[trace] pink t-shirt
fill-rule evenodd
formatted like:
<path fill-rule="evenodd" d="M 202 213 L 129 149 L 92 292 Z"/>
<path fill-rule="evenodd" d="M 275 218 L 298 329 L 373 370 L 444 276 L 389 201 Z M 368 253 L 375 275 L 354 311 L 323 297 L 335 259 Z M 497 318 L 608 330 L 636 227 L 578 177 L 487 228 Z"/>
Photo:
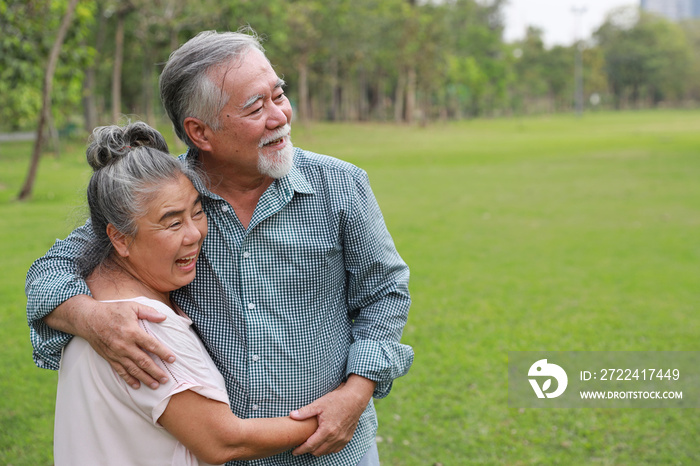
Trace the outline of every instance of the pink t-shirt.
<path fill-rule="evenodd" d="M 84 339 L 75 336 L 64 349 L 59 372 L 55 418 L 54 445 L 54 459 L 56 466 L 105 465 L 204 465 L 175 438 L 157 423 L 172 396 L 185 390 L 191 390 L 203 396 L 229 405 L 224 380 L 214 364 L 201 341 L 191 327 L 192 321 L 162 303 L 143 297 L 126 300 L 151 306 L 168 317 L 164 322 L 155 324 L 141 319 L 142 327 L 161 341 L 177 356 L 174 364 L 167 363 L 152 355 L 155 362 L 169 374 L 169 381 L 154 391 L 145 385 L 135 391 L 122 380 L 106 361 L 97 354 Z"/>

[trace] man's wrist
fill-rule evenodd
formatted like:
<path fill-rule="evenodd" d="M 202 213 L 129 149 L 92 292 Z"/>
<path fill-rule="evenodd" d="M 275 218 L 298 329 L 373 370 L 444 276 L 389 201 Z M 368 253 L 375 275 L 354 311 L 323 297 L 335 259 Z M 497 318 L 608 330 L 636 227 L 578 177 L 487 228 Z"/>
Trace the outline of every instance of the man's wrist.
<path fill-rule="evenodd" d="M 360 396 L 367 404 L 371 398 L 378 383 L 367 378 L 353 373 L 348 376 L 345 388 Z"/>
<path fill-rule="evenodd" d="M 44 323 L 53 329 L 74 335 L 82 336 L 84 324 L 83 313 L 85 309 L 94 306 L 96 301 L 91 296 L 85 295 L 76 295 L 68 299 L 58 306 L 49 314 L 43 318 Z"/>

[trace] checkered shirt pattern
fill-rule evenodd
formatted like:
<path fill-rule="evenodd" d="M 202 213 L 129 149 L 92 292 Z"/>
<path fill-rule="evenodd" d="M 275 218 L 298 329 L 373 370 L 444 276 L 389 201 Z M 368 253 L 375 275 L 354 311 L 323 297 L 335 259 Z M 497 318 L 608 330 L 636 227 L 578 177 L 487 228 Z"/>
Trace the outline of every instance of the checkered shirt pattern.
<path fill-rule="evenodd" d="M 407 372 L 413 360 L 413 349 L 399 342 L 409 309 L 408 268 L 396 251 L 364 171 L 348 163 L 295 148 L 293 168 L 288 175 L 272 183 L 260 199 L 248 228 L 244 230 L 229 203 L 200 184 L 195 187 L 203 194 L 203 207 L 208 216 L 209 230 L 197 267 L 197 277 L 191 284 L 175 292 L 172 297 L 187 312 L 225 380 L 233 412 L 242 418 L 284 416 L 335 389 L 351 372 L 376 381 L 375 399 L 388 395 L 393 380 Z M 45 256 L 34 263 L 27 276 L 28 315 L 36 365 L 57 370 L 61 349 L 71 337 L 48 328 L 40 319 L 65 300 L 77 294 L 90 294 L 84 282 L 75 274 L 73 260 L 92 233 L 89 222 L 62 241 L 58 241 Z M 290 452 L 244 464 L 259 465 L 356 465 L 374 440 L 378 423 L 372 401 L 362 415 L 353 439 L 341 452 L 318 458 L 308 455 L 293 457 Z M 193 164 L 197 155 L 191 151 L 179 157 Z"/>

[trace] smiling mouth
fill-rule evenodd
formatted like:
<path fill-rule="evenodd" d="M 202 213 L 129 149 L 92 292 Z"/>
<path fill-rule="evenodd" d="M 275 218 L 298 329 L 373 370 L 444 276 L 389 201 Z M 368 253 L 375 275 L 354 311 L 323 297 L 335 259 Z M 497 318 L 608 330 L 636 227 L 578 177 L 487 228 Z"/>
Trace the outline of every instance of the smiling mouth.
<path fill-rule="evenodd" d="M 176 260 L 176 264 L 182 267 L 186 267 L 192 264 L 197 258 L 197 254 L 194 254 L 194 255 L 186 257 L 179 259 Z"/>
<path fill-rule="evenodd" d="M 284 137 L 280 137 L 280 138 L 274 140 L 263 144 L 263 147 L 268 146 L 280 144 L 284 139 Z"/>

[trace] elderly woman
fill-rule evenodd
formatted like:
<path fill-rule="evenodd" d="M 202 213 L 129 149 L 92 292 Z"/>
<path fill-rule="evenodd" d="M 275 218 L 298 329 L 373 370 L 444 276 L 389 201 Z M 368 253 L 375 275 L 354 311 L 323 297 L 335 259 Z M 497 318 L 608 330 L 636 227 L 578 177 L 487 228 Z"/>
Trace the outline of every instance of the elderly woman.
<path fill-rule="evenodd" d="M 170 375 L 169 381 L 155 390 L 130 388 L 83 338 L 74 337 L 63 352 L 59 374 L 56 410 L 54 455 L 56 465 L 128 465 L 143 464 L 166 465 L 218 464 L 235 459 L 253 459 L 272 455 L 303 443 L 317 428 L 316 420 L 298 422 L 288 418 L 240 419 L 231 412 L 224 381 L 191 325 L 191 321 L 170 301 L 170 292 L 191 282 L 207 229 L 207 219 L 202 209 L 200 197 L 191 181 L 197 174 L 167 154 L 167 145 L 159 133 L 142 122 L 123 127 L 113 126 L 96 128 L 87 151 L 88 161 L 94 170 L 87 193 L 91 222 L 97 239 L 86 247 L 80 266 L 95 298 L 102 301 L 134 301 L 151 306 L 168 317 L 159 325 L 141 319 L 141 325 L 175 352 L 177 361 L 170 363 L 154 357 L 155 362 Z"/>

